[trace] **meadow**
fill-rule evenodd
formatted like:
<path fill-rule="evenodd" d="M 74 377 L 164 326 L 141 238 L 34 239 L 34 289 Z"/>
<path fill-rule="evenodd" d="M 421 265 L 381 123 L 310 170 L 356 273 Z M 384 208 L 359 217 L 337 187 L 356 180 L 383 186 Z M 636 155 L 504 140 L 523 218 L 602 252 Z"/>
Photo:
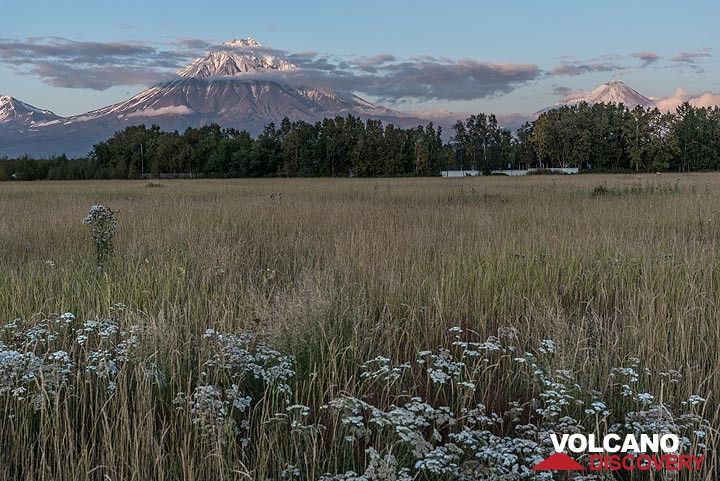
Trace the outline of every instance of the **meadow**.
<path fill-rule="evenodd" d="M 671 431 L 682 434 L 688 451 L 707 453 L 701 473 L 636 473 L 631 479 L 717 479 L 720 368 L 720 174 L 665 174 L 461 178 L 3 182 L 0 190 L 0 480 L 206 480 L 617 479 L 605 474 L 571 476 L 533 473 L 529 468 L 549 453 L 548 432 Z M 114 256 L 99 270 L 84 215 L 98 201 L 119 212 Z"/>

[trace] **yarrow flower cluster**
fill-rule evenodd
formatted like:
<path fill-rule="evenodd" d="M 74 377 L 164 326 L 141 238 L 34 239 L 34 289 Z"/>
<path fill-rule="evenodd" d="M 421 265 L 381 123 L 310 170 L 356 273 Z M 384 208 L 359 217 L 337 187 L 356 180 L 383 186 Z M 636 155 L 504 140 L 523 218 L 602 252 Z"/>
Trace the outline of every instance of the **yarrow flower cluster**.
<path fill-rule="evenodd" d="M 2 333 L 10 344 L 0 343 L 0 395 L 9 395 L 18 400 L 31 398 L 35 409 L 40 410 L 49 401 L 60 395 L 61 391 L 80 379 L 89 382 L 99 379 L 103 380 L 109 393 L 114 393 L 116 386 L 116 378 L 122 367 L 128 360 L 130 350 L 139 344 L 134 329 L 124 330 L 114 321 L 105 319 L 84 321 L 78 328 L 74 314 L 67 312 L 33 324 L 28 324 L 20 320 L 16 320 L 3 326 Z"/>
<path fill-rule="evenodd" d="M 114 253 L 114 242 L 117 226 L 117 212 L 100 203 L 92 205 L 86 217 L 82 219 L 82 223 L 90 226 L 91 235 L 96 251 L 96 258 L 99 266 L 103 265 Z"/>
<path fill-rule="evenodd" d="M 538 398 L 510 402 L 503 413 L 491 413 L 482 402 L 453 411 L 449 406 L 437 405 L 418 396 L 412 397 L 404 403 L 385 408 L 355 397 L 345 396 L 330 401 L 325 408 L 336 415 L 343 430 L 345 442 L 358 446 L 367 446 L 368 459 L 365 471 L 328 474 L 323 479 L 327 481 L 353 480 L 357 481 L 446 478 L 460 480 L 495 479 L 509 480 L 552 479 L 552 472 L 533 472 L 531 467 L 554 452 L 550 437 L 550 433 L 571 434 L 592 431 L 602 426 L 610 426 L 606 431 L 624 434 L 655 433 L 674 433 L 680 435 L 686 447 L 705 449 L 704 439 L 710 423 L 696 412 L 705 399 L 695 394 L 674 409 L 656 401 L 657 397 L 648 392 L 635 393 L 634 387 L 649 370 L 639 368 L 640 360 L 630 359 L 630 366 L 611 370 L 611 380 L 620 381 L 633 391 L 631 398 L 637 409 L 618 418 L 598 392 L 579 385 L 572 370 L 552 369 L 552 358 L 557 355 L 558 347 L 552 340 L 544 339 L 533 352 L 525 351 L 513 344 L 517 337 L 517 331 L 506 329 L 482 342 L 461 339 L 462 329 L 456 328 L 449 331 L 455 338 L 450 347 L 418 352 L 416 366 L 399 372 L 415 380 L 422 371 L 437 394 L 467 385 L 481 385 L 480 375 L 483 367 L 510 361 L 519 379 L 533 384 Z M 376 358 L 363 365 L 364 370 L 374 369 L 365 379 L 378 380 L 396 371 L 386 358 Z M 579 475 L 572 479 L 579 481 L 606 479 L 597 474 Z M 378 462 L 383 466 L 383 477 L 378 477 Z M 387 379 L 389 384 L 398 378 L 392 375 Z"/>
<path fill-rule="evenodd" d="M 191 395 L 181 392 L 174 398 L 174 403 L 180 411 L 185 410 L 189 413 L 192 423 L 205 435 L 220 443 L 227 442 L 226 433 L 232 433 L 239 441 L 241 446 L 246 446 L 249 442 L 248 432 L 250 423 L 241 416 L 248 411 L 252 402 L 252 397 L 241 390 L 240 386 L 246 384 L 249 379 L 260 381 L 264 390 L 268 388 L 288 400 L 292 393 L 289 382 L 295 375 L 293 357 L 284 355 L 272 348 L 251 332 L 244 332 L 237 335 L 219 333 L 212 329 L 207 329 L 204 336 L 205 340 L 211 344 L 212 356 L 203 364 L 205 377 L 221 379 L 229 379 L 229 386 L 225 388 L 219 383 L 197 385 Z M 307 416 L 307 411 L 301 410 L 301 415 Z M 297 409 L 288 408 L 292 413 Z"/>
<path fill-rule="evenodd" d="M 361 367 L 363 371 L 361 375 L 361 379 L 381 381 L 387 384 L 391 384 L 401 378 L 405 372 L 411 368 L 410 363 L 404 363 L 396 365 L 393 365 L 390 359 L 382 356 L 377 356 L 375 358 L 365 362 Z"/>
<path fill-rule="evenodd" d="M 219 333 L 212 329 L 207 329 L 204 336 L 207 341 L 211 343 L 214 354 L 204 365 L 209 369 L 216 369 L 225 373 L 235 380 L 241 380 L 249 376 L 276 390 L 280 393 L 289 396 L 292 392 L 288 383 L 295 375 L 294 366 L 295 358 L 283 354 L 271 347 L 259 338 L 255 333 L 248 331 L 236 335 Z"/>
<path fill-rule="evenodd" d="M 191 395 L 187 396 L 183 393 L 179 393 L 173 401 L 179 410 L 187 409 L 191 417 L 191 421 L 203 434 L 209 436 L 213 441 L 225 442 L 224 434 L 230 432 L 239 437 L 241 445 L 246 446 L 249 442 L 248 433 L 249 423 L 244 419 L 237 422 L 233 416 L 236 413 L 243 413 L 249 409 L 252 398 L 241 393 L 237 385 L 233 385 L 229 388 L 224 390 L 216 385 L 201 385 L 196 387 Z"/>
<path fill-rule="evenodd" d="M 138 326 L 132 326 L 128 329 L 122 329 L 115 321 L 107 319 L 98 320 L 86 320 L 76 332 L 76 343 L 81 346 L 80 359 L 84 371 L 105 382 L 108 392 L 114 393 L 117 387 L 116 379 L 123 365 L 128 362 L 131 351 L 139 345 Z"/>

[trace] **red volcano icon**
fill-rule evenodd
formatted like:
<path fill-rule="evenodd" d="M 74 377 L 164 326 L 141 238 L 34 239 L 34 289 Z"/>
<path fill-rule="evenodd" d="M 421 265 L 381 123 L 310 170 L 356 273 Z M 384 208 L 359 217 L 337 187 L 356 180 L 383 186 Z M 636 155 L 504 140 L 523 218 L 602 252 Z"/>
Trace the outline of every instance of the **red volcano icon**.
<path fill-rule="evenodd" d="M 535 471 L 546 471 L 550 470 L 557 471 L 584 471 L 584 467 L 566 454 L 562 453 L 555 453 L 537 464 L 531 468 Z"/>

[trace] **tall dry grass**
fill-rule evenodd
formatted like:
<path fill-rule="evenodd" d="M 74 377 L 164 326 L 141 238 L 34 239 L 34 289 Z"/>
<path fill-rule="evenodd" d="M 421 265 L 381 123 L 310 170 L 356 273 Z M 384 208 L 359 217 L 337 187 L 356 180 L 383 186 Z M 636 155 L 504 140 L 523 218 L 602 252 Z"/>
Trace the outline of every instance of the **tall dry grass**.
<path fill-rule="evenodd" d="M 198 435 L 188 415 L 179 414 L 172 402 L 178 392 L 192 393 L 209 350 L 202 337 L 207 328 L 227 333 L 251 330 L 264 333 L 277 349 L 296 357 L 295 402 L 317 407 L 342 394 L 359 395 L 361 363 L 380 354 L 397 362 L 414 361 L 417 352 L 447 343 L 449 326 L 460 326 L 486 338 L 502 327 L 517 327 L 519 348 L 528 348 L 543 339 L 553 339 L 559 347 L 553 365 L 575 371 L 581 384 L 609 393 L 608 375 L 632 356 L 659 370 L 679 369 L 683 380 L 671 385 L 657 377 L 652 387 L 670 403 L 698 393 L 707 399 L 703 415 L 718 429 L 720 298 L 720 175 L 604 176 L 451 179 L 163 181 L 158 188 L 143 182 L 0 183 L 0 323 L 20 318 L 34 322 L 68 310 L 85 319 L 104 316 L 118 301 L 129 306 L 120 322 L 142 324 L 141 361 L 121 371 L 116 392 L 109 397 L 102 386 L 85 383 L 51 410 L 22 409 L 7 396 L 0 398 L 0 411 L 13 414 L 0 420 L 0 478 L 29 480 L 274 479 L 289 459 L 300 465 L 307 480 L 352 468 L 365 455 L 331 443 L 334 426 L 296 439 L 270 422 L 283 403 L 275 399 L 253 407 L 251 448 L 214 443 Z M 87 230 L 80 222 L 90 205 L 98 200 L 120 212 L 115 259 L 98 272 Z M 476 395 L 492 408 L 525 391 L 513 374 L 495 369 Z M 715 479 L 715 454 L 710 454 L 704 479 Z M 166 380 L 158 384 L 144 374 L 151 364 Z M 393 397 L 374 391 L 378 403 L 391 404 Z M 598 184 L 607 186 L 603 195 L 591 195 Z M 623 401 L 617 398 L 613 408 L 623 409 Z"/>

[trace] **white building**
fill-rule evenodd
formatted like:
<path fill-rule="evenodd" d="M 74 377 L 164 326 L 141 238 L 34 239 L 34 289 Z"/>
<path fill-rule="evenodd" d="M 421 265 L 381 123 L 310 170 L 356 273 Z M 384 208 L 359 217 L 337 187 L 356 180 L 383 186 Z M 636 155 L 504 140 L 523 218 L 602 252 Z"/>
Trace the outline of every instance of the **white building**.
<path fill-rule="evenodd" d="M 544 173 L 557 174 L 578 174 L 580 168 L 574 167 L 565 167 L 563 168 L 541 168 L 519 169 L 493 170 L 490 174 L 513 176 L 524 176 L 530 174 Z"/>
<path fill-rule="evenodd" d="M 441 171 L 441 177 L 465 177 L 476 176 L 480 175 L 480 171 L 476 170 L 449 170 L 445 171 Z"/>

